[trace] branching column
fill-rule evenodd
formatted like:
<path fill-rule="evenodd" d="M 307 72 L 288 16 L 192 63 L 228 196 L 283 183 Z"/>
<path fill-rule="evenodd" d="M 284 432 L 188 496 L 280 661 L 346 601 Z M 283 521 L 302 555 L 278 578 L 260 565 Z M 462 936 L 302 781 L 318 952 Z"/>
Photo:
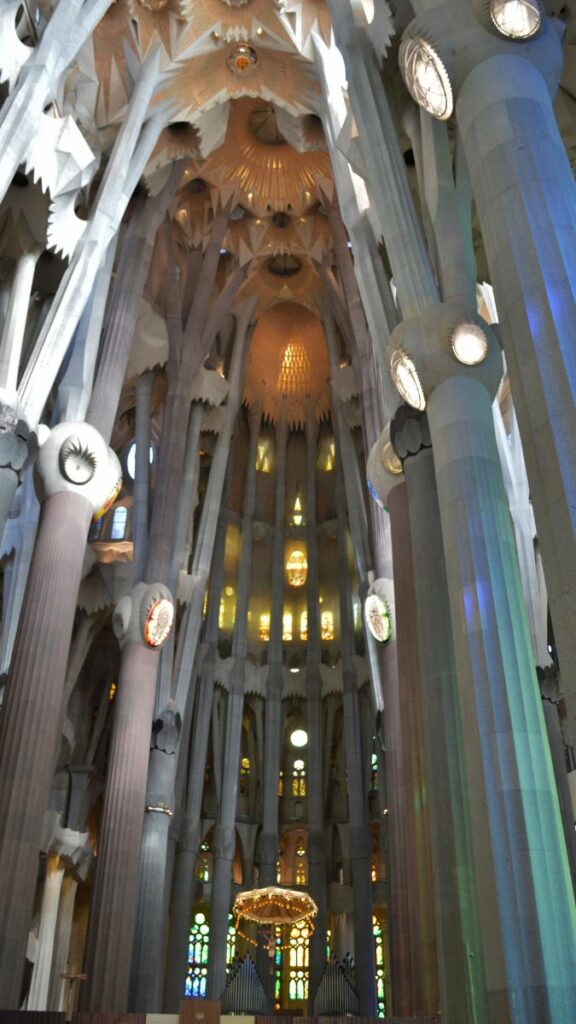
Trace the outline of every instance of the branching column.
<path fill-rule="evenodd" d="M 256 496 L 256 456 L 260 430 L 261 410 L 256 406 L 250 413 L 250 435 L 243 509 L 242 537 L 237 586 L 237 599 L 232 654 L 234 661 L 231 671 L 227 703 L 223 769 L 222 790 L 213 846 L 214 865 L 211 906 L 211 925 L 207 988 L 207 998 L 218 999 L 225 988 L 227 935 L 232 881 L 232 867 L 235 849 L 235 826 L 244 700 L 245 664 L 247 653 L 247 619 L 252 569 L 252 527 Z"/>

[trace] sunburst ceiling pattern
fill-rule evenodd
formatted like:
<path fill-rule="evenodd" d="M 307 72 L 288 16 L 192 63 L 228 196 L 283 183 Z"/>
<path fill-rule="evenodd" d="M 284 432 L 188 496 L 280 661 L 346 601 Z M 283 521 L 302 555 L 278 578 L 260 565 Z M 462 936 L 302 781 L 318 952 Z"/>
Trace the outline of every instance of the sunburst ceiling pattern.
<path fill-rule="evenodd" d="M 265 416 L 275 422 L 284 408 L 290 426 L 303 426 L 306 421 L 306 411 L 309 404 L 319 420 L 328 414 L 330 402 L 329 366 L 324 332 L 319 318 L 303 307 L 293 302 L 282 302 L 268 309 L 259 319 L 251 343 L 245 381 L 245 400 L 250 405 L 260 401 Z"/>

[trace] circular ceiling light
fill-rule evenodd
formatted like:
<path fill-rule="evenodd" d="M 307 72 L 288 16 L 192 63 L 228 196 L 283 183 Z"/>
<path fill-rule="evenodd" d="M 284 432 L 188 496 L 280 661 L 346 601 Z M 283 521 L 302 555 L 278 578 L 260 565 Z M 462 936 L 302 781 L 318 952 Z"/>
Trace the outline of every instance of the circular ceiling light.
<path fill-rule="evenodd" d="M 451 85 L 445 68 L 440 58 L 431 46 L 421 38 L 407 38 L 401 44 L 399 52 L 400 69 L 408 91 L 417 104 L 437 119 L 446 120 L 450 117 L 453 109 L 453 99 Z"/>
<path fill-rule="evenodd" d="M 420 411 L 425 409 L 426 401 L 419 377 L 413 362 L 407 355 L 399 350 L 395 350 L 392 355 L 390 363 L 391 376 L 396 387 L 405 402 L 412 407 Z"/>
<path fill-rule="evenodd" d="M 463 323 L 456 328 L 452 337 L 452 350 L 457 360 L 464 365 L 474 366 L 483 362 L 488 352 L 488 342 L 485 334 L 480 327 L 472 323 Z"/>
<path fill-rule="evenodd" d="M 527 39 L 534 35 L 540 28 L 542 21 L 542 13 L 539 0 L 492 0 L 490 12 L 493 23 L 499 32 L 506 37 L 516 39 Z"/>
<path fill-rule="evenodd" d="M 227 63 L 230 70 L 233 73 L 240 76 L 245 76 L 250 74 L 255 70 L 258 59 L 257 54 L 253 47 L 246 44 L 238 44 L 229 53 L 227 59 Z"/>
<path fill-rule="evenodd" d="M 300 728 L 295 728 L 290 735 L 290 741 L 292 745 L 297 748 L 301 748 L 306 746 L 308 742 L 308 734 L 304 729 Z"/>
<path fill-rule="evenodd" d="M 392 626 L 390 613 L 384 600 L 378 594 L 374 593 L 367 596 L 364 607 L 364 611 L 366 624 L 373 638 L 380 643 L 385 644 L 390 640 L 392 632 Z"/>

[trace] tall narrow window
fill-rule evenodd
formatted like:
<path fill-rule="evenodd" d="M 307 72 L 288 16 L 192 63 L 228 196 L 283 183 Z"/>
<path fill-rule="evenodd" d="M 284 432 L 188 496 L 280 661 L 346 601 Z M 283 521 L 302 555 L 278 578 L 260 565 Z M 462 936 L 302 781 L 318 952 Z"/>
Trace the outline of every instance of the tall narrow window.
<path fill-rule="evenodd" d="M 308 628 L 307 630 L 308 620 L 307 611 L 302 611 L 300 619 L 300 639 L 305 642 L 308 638 Z"/>
<path fill-rule="evenodd" d="M 263 613 L 260 615 L 259 632 L 259 638 L 261 642 L 268 642 L 270 637 L 270 613 Z"/>
<path fill-rule="evenodd" d="M 291 613 L 284 613 L 283 618 L 283 630 L 282 639 L 284 642 L 288 642 L 292 641 L 293 637 L 292 624 L 293 621 Z"/>
<path fill-rule="evenodd" d="M 249 793 L 250 767 L 250 761 L 248 757 L 245 756 L 241 758 L 240 765 L 240 793 L 245 794 Z"/>
<path fill-rule="evenodd" d="M 322 640 L 333 640 L 334 638 L 333 612 L 326 610 L 321 612 L 321 634 Z"/>
<path fill-rule="evenodd" d="M 305 762 L 299 758 L 293 762 L 292 781 L 292 795 L 295 797 L 302 797 L 306 796 L 306 773 Z"/>
<path fill-rule="evenodd" d="M 375 944 L 376 964 L 377 1004 L 378 1012 L 378 1016 L 384 1018 L 386 1014 L 385 970 L 384 941 L 383 931 L 381 922 L 378 916 L 373 915 L 373 932 Z"/>
<path fill-rule="evenodd" d="M 209 943 L 209 926 L 204 912 L 200 911 L 193 914 L 189 940 L 188 971 L 185 986 L 185 996 L 204 999 L 206 991 L 207 972 Z"/>
<path fill-rule="evenodd" d="M 289 1000 L 293 1002 L 306 1000 L 308 995 L 309 942 L 308 925 L 304 922 L 298 922 L 291 927 L 290 934 L 289 959 Z"/>

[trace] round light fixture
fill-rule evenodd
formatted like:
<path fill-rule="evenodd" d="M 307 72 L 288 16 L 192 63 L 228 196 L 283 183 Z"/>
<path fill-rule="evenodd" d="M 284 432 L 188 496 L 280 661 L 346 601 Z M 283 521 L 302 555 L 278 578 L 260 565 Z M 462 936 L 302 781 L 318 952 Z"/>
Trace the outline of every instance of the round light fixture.
<path fill-rule="evenodd" d="M 453 109 L 453 95 L 447 72 L 441 60 L 430 44 L 420 38 L 407 38 L 401 44 L 399 52 L 400 69 L 408 91 L 417 104 L 437 119 L 446 120 L 450 117 Z"/>
<path fill-rule="evenodd" d="M 457 360 L 464 365 L 473 366 L 480 364 L 485 359 L 488 352 L 488 342 L 485 333 L 478 325 L 471 323 L 465 323 L 459 325 L 454 331 L 451 344 L 453 352 Z"/>
<path fill-rule="evenodd" d="M 542 22 L 542 11 L 538 0 L 492 0 L 490 10 L 491 18 L 497 30 L 503 35 L 509 38 L 524 40 L 530 38 L 539 30 Z"/>
<path fill-rule="evenodd" d="M 392 354 L 390 362 L 391 375 L 395 386 L 406 403 L 419 411 L 423 411 L 427 405 L 419 377 L 413 362 L 405 353 L 396 349 Z"/>
<path fill-rule="evenodd" d="M 236 75 L 243 76 L 247 76 L 255 71 L 258 59 L 258 56 L 254 48 L 246 44 L 238 44 L 229 53 L 227 59 L 227 64 L 230 71 Z"/>
<path fill-rule="evenodd" d="M 365 602 L 364 611 L 366 624 L 371 634 L 375 640 L 382 644 L 386 643 L 390 640 L 392 632 L 392 626 L 390 613 L 384 600 L 378 594 L 374 593 L 368 595 Z"/>
<path fill-rule="evenodd" d="M 308 734 L 304 729 L 300 728 L 295 728 L 290 735 L 290 742 L 293 746 L 297 748 L 301 748 L 306 746 L 308 742 Z"/>
<path fill-rule="evenodd" d="M 174 607 L 171 601 L 166 598 L 160 598 L 153 603 L 149 611 L 144 627 L 144 636 L 146 644 L 150 647 L 156 648 L 161 646 L 169 634 L 172 626 L 174 614 Z"/>

